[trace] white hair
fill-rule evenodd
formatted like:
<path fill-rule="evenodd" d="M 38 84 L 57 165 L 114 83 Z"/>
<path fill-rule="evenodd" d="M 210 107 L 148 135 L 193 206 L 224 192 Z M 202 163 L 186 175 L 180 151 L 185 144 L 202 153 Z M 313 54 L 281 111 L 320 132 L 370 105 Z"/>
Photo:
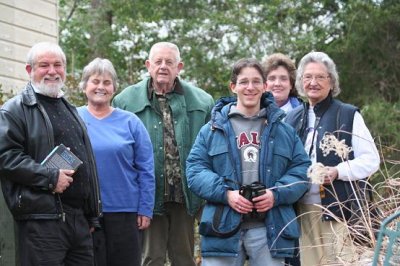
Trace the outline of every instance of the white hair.
<path fill-rule="evenodd" d="M 173 43 L 169 42 L 157 42 L 159 43 L 155 43 L 151 48 L 149 54 L 149 59 L 150 61 L 153 59 L 155 51 L 156 50 L 160 48 L 169 48 L 175 51 L 176 58 L 176 62 L 181 62 L 180 52 L 178 46 Z"/>
<path fill-rule="evenodd" d="M 64 66 L 66 66 L 66 58 L 65 54 L 59 45 L 55 43 L 47 42 L 40 42 L 31 47 L 27 55 L 27 64 L 33 67 L 36 62 L 37 58 L 38 55 L 44 52 L 54 53 L 62 58 L 62 63 L 63 61 Z"/>

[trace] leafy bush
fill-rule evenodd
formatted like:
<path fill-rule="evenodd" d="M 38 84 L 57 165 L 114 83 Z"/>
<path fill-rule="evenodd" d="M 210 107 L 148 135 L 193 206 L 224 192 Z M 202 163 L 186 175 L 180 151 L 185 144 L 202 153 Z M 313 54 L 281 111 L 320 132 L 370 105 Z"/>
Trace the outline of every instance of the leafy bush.
<path fill-rule="evenodd" d="M 395 149 L 395 147 L 400 147 L 400 103 L 389 103 L 381 99 L 376 99 L 376 100 L 364 106 L 361 111 L 367 125 L 375 139 L 382 152 L 382 156 L 386 159 L 391 160 L 400 160 L 400 155 L 399 150 Z"/>
<path fill-rule="evenodd" d="M 75 77 L 71 75 L 68 75 L 66 79 L 65 84 L 64 91 L 68 100 L 71 103 L 78 107 L 84 105 L 86 105 L 86 97 L 83 92 L 79 87 L 79 84 L 80 80 Z"/>
<path fill-rule="evenodd" d="M 2 84 L 0 84 L 0 103 L 0 107 L 10 98 L 14 95 L 14 92 L 12 90 L 9 92 L 4 92 L 1 88 L 2 88 Z"/>

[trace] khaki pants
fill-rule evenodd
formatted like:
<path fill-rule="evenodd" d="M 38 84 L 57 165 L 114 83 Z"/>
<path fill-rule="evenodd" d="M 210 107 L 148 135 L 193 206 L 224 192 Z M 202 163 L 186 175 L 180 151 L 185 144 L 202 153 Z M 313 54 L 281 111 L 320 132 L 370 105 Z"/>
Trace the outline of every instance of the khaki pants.
<path fill-rule="evenodd" d="M 301 265 L 311 266 L 318 265 L 323 265 L 327 264 L 332 265 L 342 265 L 346 263 L 350 263 L 354 259 L 355 249 L 350 240 L 347 228 L 344 223 L 333 221 L 322 221 L 322 211 L 321 207 L 308 204 L 299 204 L 299 211 L 301 228 L 300 247 L 300 253 Z"/>
<path fill-rule="evenodd" d="M 194 257 L 194 217 L 188 215 L 184 204 L 172 203 L 165 203 L 165 215 L 154 215 L 150 227 L 144 231 L 143 256 L 143 266 L 164 266 L 167 251 L 172 266 L 195 266 Z"/>

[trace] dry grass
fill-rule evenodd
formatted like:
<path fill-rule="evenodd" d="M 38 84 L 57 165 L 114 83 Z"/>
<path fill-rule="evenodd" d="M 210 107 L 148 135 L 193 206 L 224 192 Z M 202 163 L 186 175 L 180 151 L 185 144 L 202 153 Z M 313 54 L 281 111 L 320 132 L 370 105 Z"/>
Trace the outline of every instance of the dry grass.
<path fill-rule="evenodd" d="M 347 235 L 358 239 L 358 241 L 351 241 L 352 250 L 355 250 L 351 261 L 342 261 L 338 258 L 338 264 L 328 264 L 331 265 L 349 265 L 353 266 L 358 265 L 363 266 L 372 265 L 374 254 L 377 244 L 377 237 L 380 226 L 383 220 L 389 216 L 400 211 L 400 171 L 395 170 L 400 168 L 400 160 L 389 160 L 385 158 L 382 151 L 384 149 L 379 144 L 382 162 L 380 171 L 372 177 L 365 180 L 374 185 L 370 187 L 371 193 L 356 196 L 356 202 L 359 209 L 356 213 L 352 212 L 356 219 L 352 222 L 344 221 L 337 219 L 338 222 L 344 224 L 347 230 Z M 326 134 L 326 140 L 320 147 L 326 155 L 330 152 L 334 152 L 345 161 L 351 149 L 347 148 L 343 141 L 338 141 L 332 134 Z M 324 169 L 322 164 L 319 163 L 314 165 L 312 169 L 309 169 L 309 175 L 312 182 L 316 184 L 321 184 L 321 177 L 325 174 Z M 391 247 L 394 255 L 391 259 L 391 265 L 400 265 L 400 237 Z M 380 252 L 380 259 L 377 265 L 382 265 L 382 260 L 387 252 L 387 237 L 385 237 Z M 389 225 L 391 230 L 400 231 L 400 222 L 399 220 Z M 392 150 L 391 154 L 399 153 L 399 150 Z M 347 207 L 343 204 L 342 207 L 344 211 Z M 353 187 L 353 192 L 358 189 Z M 326 211 L 325 207 L 319 206 Z M 386 146 L 385 149 L 390 149 Z M 373 199 L 370 198 L 371 194 Z"/>

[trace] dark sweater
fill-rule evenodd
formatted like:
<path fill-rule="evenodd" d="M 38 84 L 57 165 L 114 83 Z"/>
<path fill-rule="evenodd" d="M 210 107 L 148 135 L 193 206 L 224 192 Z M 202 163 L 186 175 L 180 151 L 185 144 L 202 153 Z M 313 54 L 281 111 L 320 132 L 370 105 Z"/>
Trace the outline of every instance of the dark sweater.
<path fill-rule="evenodd" d="M 62 98 L 55 98 L 49 97 L 39 94 L 37 94 L 38 101 L 42 104 L 46 111 L 52 124 L 54 137 L 55 145 L 63 144 L 67 147 L 79 158 L 84 162 L 73 175 L 73 181 L 69 187 L 60 195 L 62 203 L 74 208 L 82 208 L 84 204 L 84 200 L 88 198 L 90 185 L 87 169 L 88 162 L 88 158 L 85 152 L 83 137 L 83 132 L 79 124 L 61 99 Z"/>

